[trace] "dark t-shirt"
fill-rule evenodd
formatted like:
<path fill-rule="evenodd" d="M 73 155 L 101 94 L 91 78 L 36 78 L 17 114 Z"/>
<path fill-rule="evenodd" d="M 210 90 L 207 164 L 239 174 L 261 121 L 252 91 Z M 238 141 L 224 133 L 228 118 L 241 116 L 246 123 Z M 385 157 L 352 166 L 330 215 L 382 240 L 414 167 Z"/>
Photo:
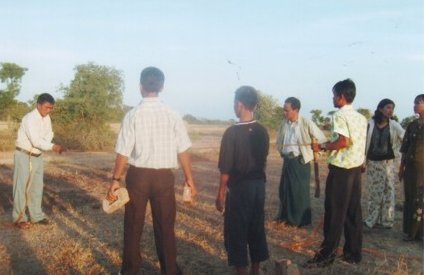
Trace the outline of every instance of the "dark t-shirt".
<path fill-rule="evenodd" d="M 230 174 L 229 185 L 240 180 L 259 179 L 266 180 L 265 172 L 266 160 L 269 148 L 269 137 L 265 128 L 254 120 L 253 122 L 238 123 L 228 128 L 225 132 L 222 139 L 221 144 L 218 167 L 219 167 L 221 174 Z"/>

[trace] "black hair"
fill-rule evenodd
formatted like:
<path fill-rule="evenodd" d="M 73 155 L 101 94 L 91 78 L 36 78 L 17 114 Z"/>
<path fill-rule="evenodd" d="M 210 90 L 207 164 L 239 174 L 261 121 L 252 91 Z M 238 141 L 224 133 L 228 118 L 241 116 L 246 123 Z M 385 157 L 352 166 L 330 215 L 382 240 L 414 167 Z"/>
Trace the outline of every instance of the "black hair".
<path fill-rule="evenodd" d="M 346 79 L 338 82 L 334 85 L 333 89 L 333 93 L 337 96 L 341 96 L 343 95 L 347 102 L 348 103 L 352 103 L 356 95 L 356 87 L 354 82 L 350 79 Z"/>
<path fill-rule="evenodd" d="M 301 106 L 301 103 L 299 99 L 295 97 L 290 97 L 285 100 L 285 103 L 289 103 L 291 105 L 292 109 L 299 110 L 300 110 Z"/>
<path fill-rule="evenodd" d="M 140 76 L 140 82 L 144 90 L 148 92 L 160 92 L 163 87 L 164 83 L 164 78 L 165 80 L 164 74 L 161 70 L 155 67 L 148 67 L 144 69 L 143 69 Z"/>
<path fill-rule="evenodd" d="M 424 94 L 421 94 L 417 95 L 414 101 L 414 103 L 416 103 L 420 101 L 420 100 L 423 101 L 424 101 Z"/>
<path fill-rule="evenodd" d="M 46 102 L 48 102 L 52 104 L 55 104 L 55 99 L 50 94 L 46 93 L 43 93 L 39 95 L 37 99 L 37 104 L 42 104 Z"/>
<path fill-rule="evenodd" d="M 251 111 L 253 111 L 256 106 L 258 102 L 258 94 L 255 88 L 254 88 L 250 86 L 240 86 L 235 92 L 235 100 L 236 100 L 242 103 L 245 107 Z"/>
<path fill-rule="evenodd" d="M 378 105 L 375 111 L 374 112 L 374 116 L 371 118 L 377 123 L 379 123 L 383 121 L 383 115 L 380 109 L 384 108 L 386 105 L 391 104 L 394 106 L 395 106 L 395 103 L 390 99 L 384 98 L 386 99 L 381 100 Z"/>

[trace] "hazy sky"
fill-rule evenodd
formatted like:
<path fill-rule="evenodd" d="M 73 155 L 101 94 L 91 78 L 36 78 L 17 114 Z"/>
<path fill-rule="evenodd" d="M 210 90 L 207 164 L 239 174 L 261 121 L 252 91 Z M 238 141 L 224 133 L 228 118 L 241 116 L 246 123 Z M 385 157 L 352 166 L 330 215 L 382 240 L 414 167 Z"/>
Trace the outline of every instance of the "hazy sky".
<path fill-rule="evenodd" d="M 25 101 L 32 99 L 34 95 L 45 91 L 61 98 L 58 88 L 62 85 L 68 86 L 74 75 L 74 66 L 91 62 L 101 65 L 112 66 L 122 72 L 125 82 L 124 103 L 133 106 L 141 100 L 138 85 L 141 68 L 152 65 L 161 68 L 165 74 L 165 88 L 160 97 L 182 114 L 191 114 L 197 117 L 225 119 L 234 118 L 232 103 L 235 89 L 242 85 L 251 85 L 263 92 L 272 95 L 282 103 L 286 97 L 297 96 L 302 102 L 301 112 L 308 118 L 310 109 L 321 109 L 326 114 L 333 109 L 331 88 L 337 81 L 352 78 L 358 87 L 354 106 L 374 110 L 379 100 L 388 97 L 396 102 L 395 113 L 401 118 L 412 115 L 413 98 L 420 93 L 424 93 L 424 0 L 354 0 L 230 1 L 105 1 L 2 1 L 0 12 L 0 62 L 13 62 L 28 69 L 22 81 L 22 89 L 18 99 Z"/>

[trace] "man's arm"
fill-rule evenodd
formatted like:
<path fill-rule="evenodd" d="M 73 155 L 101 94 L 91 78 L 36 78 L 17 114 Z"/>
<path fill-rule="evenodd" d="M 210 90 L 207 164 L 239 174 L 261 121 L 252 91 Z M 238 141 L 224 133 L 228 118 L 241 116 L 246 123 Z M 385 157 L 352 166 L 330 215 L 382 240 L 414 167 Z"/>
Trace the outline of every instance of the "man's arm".
<path fill-rule="evenodd" d="M 339 134 L 338 137 L 338 139 L 332 142 L 325 143 L 319 144 L 315 143 L 312 143 L 312 148 L 314 152 L 317 152 L 321 150 L 337 150 L 351 146 L 350 145 L 350 138 L 344 136 Z"/>
<path fill-rule="evenodd" d="M 115 166 L 113 174 L 113 178 L 111 183 L 106 197 L 109 201 L 113 201 L 117 199 L 117 198 L 114 193 L 116 189 L 120 188 L 120 180 L 123 173 L 128 160 L 128 158 L 127 157 L 117 153 L 115 161 Z"/>
<path fill-rule="evenodd" d="M 191 193 L 193 197 L 197 194 L 197 189 L 193 178 L 191 166 L 191 162 L 190 155 L 187 150 L 183 152 L 178 154 L 178 156 L 185 178 L 185 182 L 191 189 Z"/>
<path fill-rule="evenodd" d="M 216 208 L 219 212 L 223 212 L 224 208 L 225 195 L 228 182 L 229 178 L 229 174 L 221 174 L 220 179 L 220 183 L 217 195 L 216 202 Z"/>

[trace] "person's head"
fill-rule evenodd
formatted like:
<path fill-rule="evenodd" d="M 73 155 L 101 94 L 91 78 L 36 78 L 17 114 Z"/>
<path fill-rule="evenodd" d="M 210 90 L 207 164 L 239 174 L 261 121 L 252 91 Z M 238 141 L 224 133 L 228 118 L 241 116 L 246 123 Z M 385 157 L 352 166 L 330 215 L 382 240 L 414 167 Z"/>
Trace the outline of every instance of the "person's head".
<path fill-rule="evenodd" d="M 350 79 L 345 79 L 345 80 L 337 82 L 333 87 L 332 92 L 333 90 L 333 101 L 334 107 L 340 108 L 347 104 L 351 104 L 353 101 L 356 95 L 356 90 L 355 83 Z"/>
<path fill-rule="evenodd" d="M 395 103 L 391 100 L 386 98 L 382 100 L 381 100 L 378 105 L 376 110 L 375 110 L 373 118 L 375 122 L 379 123 L 383 121 L 383 120 L 387 120 L 391 118 L 392 118 L 395 106 Z"/>
<path fill-rule="evenodd" d="M 236 115 L 240 118 L 241 114 L 243 111 L 252 112 L 252 114 L 255 109 L 258 102 L 258 95 L 256 89 L 250 86 L 241 86 L 235 91 L 234 110 Z"/>
<path fill-rule="evenodd" d="M 37 105 L 36 107 L 41 116 L 44 117 L 46 116 L 53 110 L 55 102 L 54 97 L 47 93 L 42 93 L 44 94 L 40 94 L 37 99 Z"/>
<path fill-rule="evenodd" d="M 296 121 L 298 117 L 299 112 L 301 105 L 300 100 L 294 97 L 290 97 L 286 99 L 283 108 L 283 113 L 286 119 L 290 121 Z"/>
<path fill-rule="evenodd" d="M 424 116 L 424 94 L 420 94 L 415 98 L 414 103 L 414 112 L 420 115 L 420 116 Z"/>
<path fill-rule="evenodd" d="M 155 67 L 148 67 L 144 69 L 143 69 L 140 76 L 140 83 L 143 94 L 143 90 L 146 93 L 159 93 L 163 88 L 164 82 L 165 76 L 164 78 L 164 73 L 159 69 Z"/>

